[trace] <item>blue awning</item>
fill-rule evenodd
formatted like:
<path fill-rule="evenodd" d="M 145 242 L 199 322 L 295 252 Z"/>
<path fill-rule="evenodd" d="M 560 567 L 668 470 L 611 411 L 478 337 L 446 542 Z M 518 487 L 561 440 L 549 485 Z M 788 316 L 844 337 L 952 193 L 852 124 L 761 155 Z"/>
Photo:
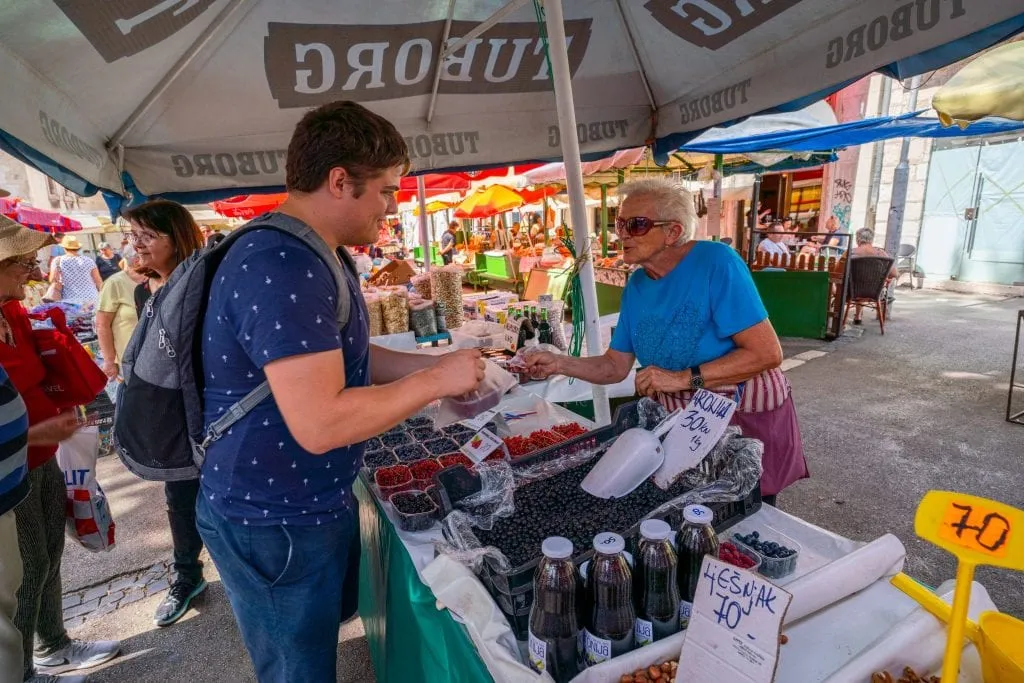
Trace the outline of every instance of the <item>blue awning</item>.
<path fill-rule="evenodd" d="M 738 154 L 769 151 L 822 152 L 883 140 L 906 137 L 943 138 L 983 136 L 1024 131 L 1024 123 L 996 118 L 989 118 L 973 123 L 966 129 L 942 126 L 937 118 L 927 117 L 923 111 L 892 117 L 879 117 L 817 128 L 764 134 L 732 139 L 718 140 L 683 146 L 682 151 L 716 154 Z"/>

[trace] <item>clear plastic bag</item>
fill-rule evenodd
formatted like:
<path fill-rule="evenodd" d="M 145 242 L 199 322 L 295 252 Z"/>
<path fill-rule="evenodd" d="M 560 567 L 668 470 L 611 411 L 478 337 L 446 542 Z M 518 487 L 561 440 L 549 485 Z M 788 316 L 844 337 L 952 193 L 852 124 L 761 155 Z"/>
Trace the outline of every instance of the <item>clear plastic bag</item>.
<path fill-rule="evenodd" d="M 503 370 L 491 361 L 485 361 L 486 367 L 485 376 L 478 389 L 460 398 L 445 398 L 440 403 L 438 412 L 434 419 L 434 425 L 437 430 L 460 421 L 472 418 L 498 405 L 503 395 L 517 384 L 515 377 Z"/>
<path fill-rule="evenodd" d="M 529 355 L 540 352 L 548 352 L 561 355 L 562 351 L 553 344 L 538 344 L 531 346 L 527 346 L 518 350 L 513 358 L 508 361 L 507 368 L 511 371 L 522 373 L 527 373 L 527 368 L 526 360 Z"/>
<path fill-rule="evenodd" d="M 429 337 L 438 334 L 434 305 L 433 301 L 424 299 L 414 300 L 410 297 L 409 304 L 409 324 L 416 337 Z"/>

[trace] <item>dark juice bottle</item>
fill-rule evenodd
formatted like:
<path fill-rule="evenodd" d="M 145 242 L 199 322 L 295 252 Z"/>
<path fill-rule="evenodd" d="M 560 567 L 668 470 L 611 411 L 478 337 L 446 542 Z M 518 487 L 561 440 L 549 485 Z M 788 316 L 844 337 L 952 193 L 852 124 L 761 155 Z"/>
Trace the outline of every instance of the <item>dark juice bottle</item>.
<path fill-rule="evenodd" d="M 712 526 L 713 514 L 708 507 L 701 505 L 689 505 L 684 508 L 684 523 L 679 533 L 678 542 L 678 556 L 679 560 L 678 579 L 680 597 L 679 608 L 680 629 L 688 628 L 696 587 L 699 580 L 704 556 L 710 554 L 717 558 L 719 545 L 718 539 Z"/>
<path fill-rule="evenodd" d="M 538 341 L 542 344 L 552 344 L 552 336 L 551 327 L 548 318 L 548 309 L 541 309 L 541 315 L 538 330 Z"/>
<path fill-rule="evenodd" d="M 672 635 L 680 630 L 679 613 L 680 595 L 677 576 L 677 557 L 671 540 L 673 535 L 671 527 L 664 521 L 653 519 L 642 522 L 640 528 L 641 538 L 634 579 L 637 616 L 635 631 L 635 645 L 639 647 Z"/>
<path fill-rule="evenodd" d="M 624 555 L 625 542 L 621 535 L 605 532 L 594 537 L 595 554 L 588 570 L 587 593 L 589 611 L 585 620 L 585 632 L 583 638 L 583 657 L 585 666 L 591 666 L 633 650 L 636 615 L 632 597 L 632 573 Z"/>
<path fill-rule="evenodd" d="M 572 560 L 573 546 L 570 540 L 562 537 L 549 537 L 542 542 L 543 556 L 538 566 L 533 580 L 534 600 L 530 613 L 528 644 L 530 666 L 537 672 L 547 672 L 558 683 L 569 681 L 578 673 L 577 660 L 577 644 L 580 628 L 578 610 L 579 580 L 576 568 Z"/>

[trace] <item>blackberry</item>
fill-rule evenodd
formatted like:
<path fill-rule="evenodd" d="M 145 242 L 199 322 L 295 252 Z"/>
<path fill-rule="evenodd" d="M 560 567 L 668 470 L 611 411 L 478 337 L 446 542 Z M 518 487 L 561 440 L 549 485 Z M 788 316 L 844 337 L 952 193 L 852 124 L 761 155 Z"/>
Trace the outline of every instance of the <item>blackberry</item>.
<path fill-rule="evenodd" d="M 457 451 L 459 447 L 457 443 L 451 439 L 447 438 L 439 438 L 421 443 L 432 455 L 437 456 Z"/>
<path fill-rule="evenodd" d="M 395 448 L 394 452 L 400 462 L 407 464 L 427 457 L 430 455 L 425 448 L 419 444 L 409 444 Z"/>
<path fill-rule="evenodd" d="M 384 434 L 379 438 L 383 446 L 389 448 L 393 448 L 412 443 L 413 439 L 408 433 L 402 432 L 389 432 Z"/>
<path fill-rule="evenodd" d="M 372 471 L 378 468 L 393 465 L 397 463 L 395 455 L 389 450 L 366 450 L 363 456 L 363 464 Z"/>

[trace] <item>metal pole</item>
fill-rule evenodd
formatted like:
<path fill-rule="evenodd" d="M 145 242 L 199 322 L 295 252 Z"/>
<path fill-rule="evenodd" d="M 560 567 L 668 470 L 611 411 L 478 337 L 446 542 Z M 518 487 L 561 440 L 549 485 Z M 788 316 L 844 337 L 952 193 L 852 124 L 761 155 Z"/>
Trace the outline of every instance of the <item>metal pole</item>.
<path fill-rule="evenodd" d="M 607 185 L 603 183 L 600 187 L 601 193 L 600 219 L 601 221 L 601 241 L 602 257 L 607 259 L 608 253 L 608 216 L 607 193 Z"/>
<path fill-rule="evenodd" d="M 875 230 L 877 223 L 877 210 L 881 181 L 884 151 L 884 141 L 873 142 L 870 186 L 867 205 L 867 214 L 865 222 L 866 227 Z M 891 101 L 892 79 L 887 76 L 883 76 L 881 99 L 878 110 L 878 116 L 888 116 Z"/>
<path fill-rule="evenodd" d="M 579 144 L 565 33 L 562 0 L 546 0 L 544 4 L 549 50 L 558 116 L 562 154 L 565 167 L 573 235 L 578 259 L 584 259 L 578 268 L 583 299 L 586 346 L 589 356 L 602 355 L 602 349 L 593 261 L 589 246 L 584 189 Z M 597 425 L 608 425 L 611 420 L 607 391 L 603 385 L 593 385 L 593 399 Z"/>
<path fill-rule="evenodd" d="M 891 255 L 897 254 L 902 235 L 902 229 L 909 183 L 909 153 L 911 137 L 903 137 L 899 161 L 894 172 L 893 179 L 892 193 L 886 231 L 885 250 Z M 908 104 L 908 112 L 916 109 L 921 78 L 919 75 L 912 78 L 910 84 L 910 98 Z"/>
<path fill-rule="evenodd" d="M 752 197 L 752 206 L 747 237 L 747 263 L 752 265 L 754 253 L 754 243 L 755 231 L 758 225 L 759 198 L 761 185 L 762 175 L 758 172 L 754 177 Z"/>
<path fill-rule="evenodd" d="M 426 210 L 425 180 L 423 175 L 416 176 L 417 188 L 417 194 L 419 209 L 419 235 L 424 257 L 424 270 L 429 273 L 431 266 L 431 247 L 428 230 L 428 220 Z"/>

